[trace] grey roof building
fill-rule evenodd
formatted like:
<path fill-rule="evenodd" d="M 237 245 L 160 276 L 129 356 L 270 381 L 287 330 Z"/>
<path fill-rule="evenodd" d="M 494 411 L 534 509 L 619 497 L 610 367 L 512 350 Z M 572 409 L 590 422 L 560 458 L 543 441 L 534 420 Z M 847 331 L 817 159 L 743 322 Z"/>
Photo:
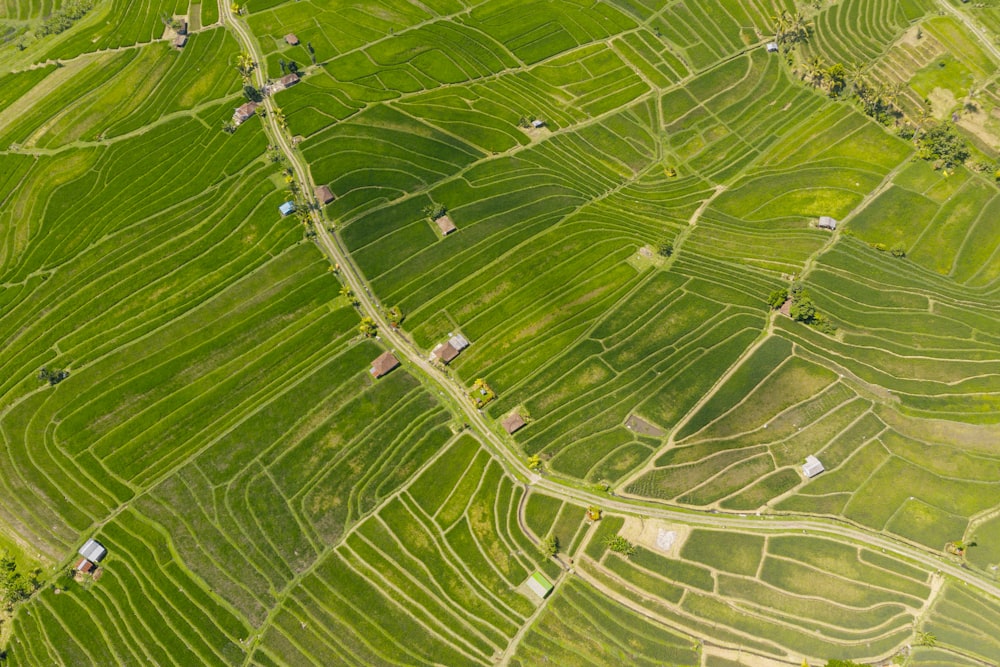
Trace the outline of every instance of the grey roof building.
<path fill-rule="evenodd" d="M 107 549 L 100 543 L 93 539 L 88 539 L 86 543 L 79 549 L 78 553 L 90 562 L 97 563 L 107 555 Z"/>

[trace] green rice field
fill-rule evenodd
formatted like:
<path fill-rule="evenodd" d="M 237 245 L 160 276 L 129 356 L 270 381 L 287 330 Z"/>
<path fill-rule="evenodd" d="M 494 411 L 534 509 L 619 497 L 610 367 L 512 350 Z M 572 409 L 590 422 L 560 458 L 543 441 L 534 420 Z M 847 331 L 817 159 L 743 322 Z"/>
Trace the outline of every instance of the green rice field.
<path fill-rule="evenodd" d="M 0 553 L 15 570 L 0 582 L 0 664 L 14 666 L 594 665 L 767 666 L 810 664 L 989 665 L 1000 661 L 1000 179 L 999 3 L 943 0 L 476 0 L 252 0 L 237 3 L 178 0 L 0 0 Z M 77 551 L 91 538 L 108 549 L 88 572 Z"/>

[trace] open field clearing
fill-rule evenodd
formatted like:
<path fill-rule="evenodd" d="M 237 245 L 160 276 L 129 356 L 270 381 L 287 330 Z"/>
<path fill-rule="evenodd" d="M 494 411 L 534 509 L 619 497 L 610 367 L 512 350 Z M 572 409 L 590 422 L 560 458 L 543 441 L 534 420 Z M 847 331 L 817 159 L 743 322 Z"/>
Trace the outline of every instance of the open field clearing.
<path fill-rule="evenodd" d="M 620 0 L 611 2 L 251 0 L 247 2 L 0 0 L 0 553 L 14 568 L 1 585 L 0 662 L 11 665 L 674 665 L 771 667 L 837 659 L 922 666 L 994 664 L 1000 656 L 1000 602 L 991 596 L 1000 564 L 1000 203 L 997 186 L 1000 116 L 991 0 L 973 8 L 938 0 Z"/>

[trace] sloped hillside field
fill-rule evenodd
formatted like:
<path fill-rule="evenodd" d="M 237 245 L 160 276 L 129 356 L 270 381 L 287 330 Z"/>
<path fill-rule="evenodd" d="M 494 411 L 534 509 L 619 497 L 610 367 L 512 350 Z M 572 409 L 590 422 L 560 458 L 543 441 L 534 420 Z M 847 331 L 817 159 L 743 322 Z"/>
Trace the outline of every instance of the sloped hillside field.
<path fill-rule="evenodd" d="M 13 666 L 596 665 L 990 665 L 1000 660 L 1000 107 L 997 7 L 946 0 L 480 0 L 252 0 L 242 3 L 184 0 L 0 0 L 0 632 L 0 664 Z"/>

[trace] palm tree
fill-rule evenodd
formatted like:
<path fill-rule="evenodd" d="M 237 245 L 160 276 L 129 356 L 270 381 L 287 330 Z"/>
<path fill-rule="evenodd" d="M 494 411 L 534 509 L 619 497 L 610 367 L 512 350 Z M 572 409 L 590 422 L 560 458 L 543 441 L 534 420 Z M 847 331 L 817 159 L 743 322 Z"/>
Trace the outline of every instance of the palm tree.
<path fill-rule="evenodd" d="M 775 27 L 775 42 L 779 43 L 783 42 L 790 25 L 790 17 L 788 11 L 783 9 L 781 13 L 772 17 Z"/>
<path fill-rule="evenodd" d="M 810 79 L 811 82 L 816 88 L 822 85 L 825 74 L 822 58 L 819 56 L 815 56 L 806 63 L 806 73 Z"/>
<path fill-rule="evenodd" d="M 251 74 L 255 68 L 255 64 L 251 55 L 244 52 L 238 56 L 236 67 L 244 81 L 244 83 L 249 83 Z"/>
<path fill-rule="evenodd" d="M 861 62 L 852 62 L 847 69 L 847 82 L 851 85 L 852 91 L 856 93 L 860 88 L 864 86 L 864 81 L 866 66 Z"/>
<path fill-rule="evenodd" d="M 788 28 L 793 42 L 805 42 L 811 34 L 813 24 L 805 19 L 801 12 L 796 11 L 791 17 L 789 21 Z"/>

